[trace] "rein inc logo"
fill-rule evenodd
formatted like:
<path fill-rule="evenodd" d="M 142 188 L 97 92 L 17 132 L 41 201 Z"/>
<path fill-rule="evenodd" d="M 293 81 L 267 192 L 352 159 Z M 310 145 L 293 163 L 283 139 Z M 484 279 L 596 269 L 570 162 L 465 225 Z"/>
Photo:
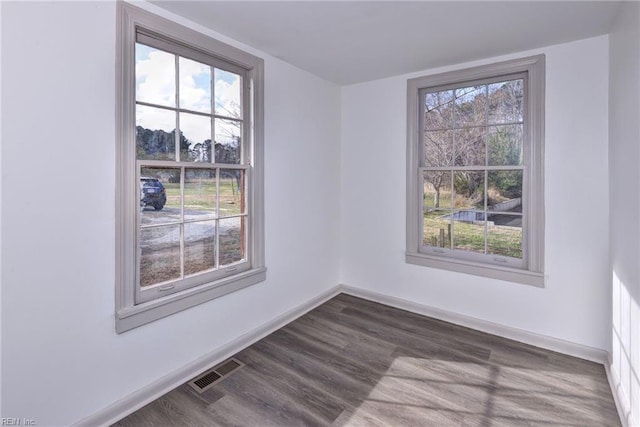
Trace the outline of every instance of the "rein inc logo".
<path fill-rule="evenodd" d="M 0 426 L 34 426 L 37 424 L 35 420 L 28 418 L 5 417 L 0 418 Z"/>

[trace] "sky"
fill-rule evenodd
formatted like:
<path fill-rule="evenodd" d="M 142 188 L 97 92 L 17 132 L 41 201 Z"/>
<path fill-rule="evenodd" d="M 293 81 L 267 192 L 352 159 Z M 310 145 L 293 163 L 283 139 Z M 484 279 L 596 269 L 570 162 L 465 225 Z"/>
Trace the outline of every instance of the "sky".
<path fill-rule="evenodd" d="M 137 43 L 136 48 L 136 100 L 176 108 L 176 76 L 175 55 Z M 212 67 L 180 56 L 178 65 L 179 75 L 178 87 L 180 92 L 179 107 L 200 112 L 211 113 L 211 93 Z M 239 75 L 215 68 L 213 74 L 216 113 L 233 117 L 240 117 L 241 80 Z M 169 132 L 176 128 L 176 115 L 173 111 L 138 105 L 136 109 L 136 124 L 152 130 L 160 129 Z M 211 138 L 211 121 L 208 117 L 185 113 L 180 113 L 180 128 L 186 138 L 194 144 Z M 239 127 L 228 121 L 216 119 L 216 142 L 227 142 L 233 135 L 241 136 Z"/>

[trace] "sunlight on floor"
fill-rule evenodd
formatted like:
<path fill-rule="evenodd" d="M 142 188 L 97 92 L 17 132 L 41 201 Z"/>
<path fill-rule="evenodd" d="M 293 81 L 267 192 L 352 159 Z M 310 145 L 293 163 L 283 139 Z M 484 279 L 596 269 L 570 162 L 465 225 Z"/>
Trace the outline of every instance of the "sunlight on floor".
<path fill-rule="evenodd" d="M 350 413 L 345 412 L 334 424 L 345 426 L 376 425 L 392 422 L 397 424 L 400 419 L 402 425 L 423 425 L 425 418 L 438 425 L 452 425 L 493 426 L 521 424 L 531 425 L 556 424 L 579 426 L 591 424 L 596 420 L 576 418 L 575 413 L 568 410 L 565 418 L 558 419 L 558 412 L 562 413 L 565 403 L 578 403 L 583 396 L 588 394 L 581 387 L 594 385 L 589 376 L 560 371 L 550 373 L 560 387 L 563 393 L 549 393 L 545 384 L 549 375 L 548 370 L 546 379 L 541 379 L 538 370 L 525 367 L 501 367 L 489 364 L 463 362 L 406 357 L 397 357 L 386 372 L 359 407 Z M 513 386 L 507 387 L 501 386 L 502 379 Z"/>

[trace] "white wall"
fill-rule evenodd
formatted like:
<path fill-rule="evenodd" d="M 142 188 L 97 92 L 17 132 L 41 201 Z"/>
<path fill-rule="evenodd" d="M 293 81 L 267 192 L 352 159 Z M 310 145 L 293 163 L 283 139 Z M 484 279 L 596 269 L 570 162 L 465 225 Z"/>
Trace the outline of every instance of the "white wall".
<path fill-rule="evenodd" d="M 115 2 L 17 2 L 2 4 L 2 266 L 2 359 L 3 417 L 29 417 L 42 426 L 68 425 L 101 409 L 338 284 L 339 235 L 337 230 L 340 174 L 340 88 L 255 50 L 246 49 L 265 58 L 266 86 L 266 245 L 268 281 L 117 336 L 114 331 L 114 322 L 115 42 Z M 176 19 L 198 30 L 200 26 Z"/>
<path fill-rule="evenodd" d="M 629 425 L 640 426 L 640 252 L 640 174 L 639 170 L 640 150 L 640 2 L 626 2 L 610 33 L 610 118 L 609 147 L 610 182 L 610 224 L 611 270 L 609 282 L 612 286 L 612 338 L 611 371 L 619 401 Z"/>
<path fill-rule="evenodd" d="M 607 161 L 608 101 L 608 36 L 602 36 L 533 51 L 343 87 L 342 134 L 341 257 L 341 283 L 377 292 L 511 327 L 605 350 L 609 346 L 608 272 L 608 165 Z M 546 240 L 546 285 L 544 289 L 407 264 L 404 260 L 405 240 L 406 78 L 538 53 L 546 53 L 546 154 L 545 158 Z"/>

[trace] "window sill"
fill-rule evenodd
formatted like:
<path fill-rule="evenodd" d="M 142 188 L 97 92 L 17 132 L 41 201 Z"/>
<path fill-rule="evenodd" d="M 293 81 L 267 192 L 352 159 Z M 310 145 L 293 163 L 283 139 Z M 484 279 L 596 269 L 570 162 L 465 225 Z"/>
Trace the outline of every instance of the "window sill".
<path fill-rule="evenodd" d="M 116 312 L 116 333 L 121 333 L 208 301 L 263 281 L 266 279 L 266 267 L 261 267 L 250 270 L 200 286 L 169 295 L 165 297 L 130 307 L 124 308 Z"/>
<path fill-rule="evenodd" d="M 406 263 L 446 270 L 473 275 L 523 284 L 544 288 L 544 274 L 542 273 L 505 267 L 452 259 L 448 259 L 417 253 L 406 252 Z"/>

